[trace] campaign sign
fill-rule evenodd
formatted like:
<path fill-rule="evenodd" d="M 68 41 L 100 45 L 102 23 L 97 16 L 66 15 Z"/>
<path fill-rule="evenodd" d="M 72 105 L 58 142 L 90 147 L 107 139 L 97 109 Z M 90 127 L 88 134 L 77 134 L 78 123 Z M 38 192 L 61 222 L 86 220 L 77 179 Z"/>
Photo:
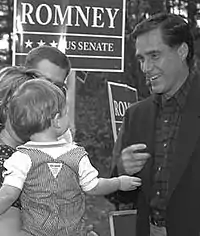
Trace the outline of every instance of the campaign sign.
<path fill-rule="evenodd" d="M 108 93 L 110 109 L 112 127 L 114 139 L 115 142 L 120 128 L 127 108 L 133 103 L 139 100 L 138 99 L 137 89 L 136 89 L 125 84 L 110 82 L 108 82 Z"/>
<path fill-rule="evenodd" d="M 27 53 L 33 48 L 43 45 L 48 45 L 58 48 L 67 54 L 72 64 L 72 68 L 78 71 L 96 71 L 123 72 L 124 57 L 125 11 L 125 0 L 38 0 L 14 0 L 14 20 L 13 33 L 14 37 L 13 54 L 13 65 L 23 64 Z"/>
<path fill-rule="evenodd" d="M 119 211 L 113 211 L 109 212 L 109 218 L 110 232 L 111 236 L 120 236 L 124 235 L 129 236 L 136 236 L 136 232 L 137 214 L 137 210 L 121 210 Z M 126 234 L 125 232 L 126 230 Z"/>

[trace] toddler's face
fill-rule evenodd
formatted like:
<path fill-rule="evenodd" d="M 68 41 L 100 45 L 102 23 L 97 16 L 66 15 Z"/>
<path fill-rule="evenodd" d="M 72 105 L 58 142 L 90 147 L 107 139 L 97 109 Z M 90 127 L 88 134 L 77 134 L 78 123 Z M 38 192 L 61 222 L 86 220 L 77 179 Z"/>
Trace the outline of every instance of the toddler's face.
<path fill-rule="evenodd" d="M 60 135 L 62 135 L 68 130 L 69 126 L 69 118 L 68 113 L 69 109 L 67 105 L 60 116 L 59 120 L 60 126 Z"/>

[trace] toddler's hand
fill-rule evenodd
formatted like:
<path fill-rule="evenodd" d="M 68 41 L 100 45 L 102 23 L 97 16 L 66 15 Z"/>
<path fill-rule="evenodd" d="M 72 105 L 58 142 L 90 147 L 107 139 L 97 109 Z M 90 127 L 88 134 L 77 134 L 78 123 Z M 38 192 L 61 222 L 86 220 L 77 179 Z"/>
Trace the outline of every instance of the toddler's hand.
<path fill-rule="evenodd" d="M 120 183 L 119 190 L 126 191 L 130 191 L 135 189 L 140 186 L 141 186 L 141 179 L 137 177 L 132 177 L 124 175 L 119 177 L 118 178 Z"/>

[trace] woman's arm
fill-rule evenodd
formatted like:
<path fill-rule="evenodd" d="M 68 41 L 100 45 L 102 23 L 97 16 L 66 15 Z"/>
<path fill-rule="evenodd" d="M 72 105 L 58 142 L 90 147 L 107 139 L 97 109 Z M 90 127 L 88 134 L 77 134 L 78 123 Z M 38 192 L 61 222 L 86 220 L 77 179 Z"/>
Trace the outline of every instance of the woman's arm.
<path fill-rule="evenodd" d="M 2 214 L 11 207 L 11 206 L 18 198 L 21 192 L 21 189 L 8 185 L 3 185 L 0 190 L 0 215 Z"/>

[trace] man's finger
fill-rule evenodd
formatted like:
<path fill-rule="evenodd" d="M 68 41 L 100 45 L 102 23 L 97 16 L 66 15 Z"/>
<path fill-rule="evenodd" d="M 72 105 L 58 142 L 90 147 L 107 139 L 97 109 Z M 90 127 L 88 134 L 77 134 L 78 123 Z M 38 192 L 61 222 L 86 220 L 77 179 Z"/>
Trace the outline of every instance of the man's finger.
<path fill-rule="evenodd" d="M 150 154 L 146 153 L 134 153 L 136 154 L 129 155 L 127 159 L 126 156 L 127 155 L 122 156 L 122 159 L 125 159 L 123 160 L 128 159 L 127 160 L 126 162 L 131 164 L 132 162 L 134 165 L 138 162 L 141 162 L 142 160 L 142 162 L 147 160 L 150 156 Z"/>
<path fill-rule="evenodd" d="M 145 149 L 146 148 L 147 148 L 146 144 L 134 144 L 132 145 L 127 147 L 122 150 L 122 154 L 126 152 L 134 152 Z"/>

